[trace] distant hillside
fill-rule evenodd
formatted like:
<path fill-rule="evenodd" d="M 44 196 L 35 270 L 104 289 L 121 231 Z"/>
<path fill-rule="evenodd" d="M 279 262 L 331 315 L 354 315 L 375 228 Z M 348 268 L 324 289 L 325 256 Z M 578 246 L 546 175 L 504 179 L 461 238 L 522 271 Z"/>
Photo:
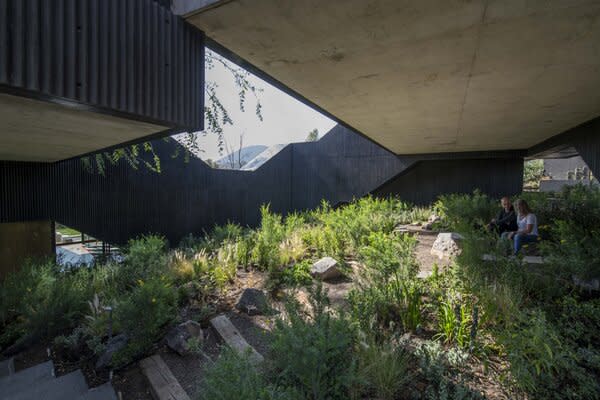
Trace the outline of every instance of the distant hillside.
<path fill-rule="evenodd" d="M 268 148 L 264 145 L 251 145 L 253 146 L 242 147 L 240 154 L 241 163 L 242 167 L 262 152 Z M 229 169 L 239 169 L 238 155 L 238 151 L 234 151 L 234 152 L 227 155 L 216 161 L 216 163 L 220 168 Z M 232 158 L 234 162 L 234 167 L 232 167 L 231 162 Z"/>
<path fill-rule="evenodd" d="M 269 147 L 254 158 L 245 164 L 241 169 L 244 170 L 254 170 L 260 167 L 283 149 L 287 144 L 278 144 Z"/>

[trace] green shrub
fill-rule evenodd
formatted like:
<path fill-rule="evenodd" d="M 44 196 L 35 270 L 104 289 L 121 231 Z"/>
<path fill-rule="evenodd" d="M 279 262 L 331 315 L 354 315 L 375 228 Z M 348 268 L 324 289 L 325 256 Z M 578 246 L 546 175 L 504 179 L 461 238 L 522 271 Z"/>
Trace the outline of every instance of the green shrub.
<path fill-rule="evenodd" d="M 129 338 L 129 342 L 126 348 L 113 356 L 113 366 L 119 366 L 124 365 L 148 351 L 154 342 L 160 338 L 164 327 L 170 322 L 177 317 L 177 292 L 169 283 L 162 279 L 155 278 L 149 281 L 140 280 L 135 288 L 118 303 L 115 312 L 115 319 L 122 330 Z"/>
<path fill-rule="evenodd" d="M 456 343 L 459 347 L 464 348 L 468 346 L 470 336 L 471 320 L 469 310 L 466 305 L 455 302 L 442 302 L 438 309 L 438 334 L 434 337 L 441 339 L 445 344 Z"/>
<path fill-rule="evenodd" d="M 124 290 L 135 286 L 139 280 L 146 281 L 152 278 L 166 273 L 168 264 L 167 243 L 163 237 L 154 235 L 146 235 L 136 239 L 130 240 L 126 249 L 125 261 L 121 267 L 119 274 L 119 278 L 121 289 Z"/>
<path fill-rule="evenodd" d="M 0 345 L 7 345 L 21 337 L 35 340 L 50 337 L 75 327 L 82 318 L 87 307 L 87 301 L 92 295 L 91 287 L 92 277 L 90 270 L 83 268 L 76 270 L 61 271 L 61 267 L 49 260 L 44 262 L 27 262 L 16 272 L 8 276 L 2 284 L 0 292 L 2 303 L 0 307 L 4 332 L 0 340 Z"/>
<path fill-rule="evenodd" d="M 408 383 L 412 378 L 410 360 L 408 353 L 390 341 L 379 344 L 375 341 L 371 340 L 365 342 L 361 342 L 358 346 L 357 355 L 357 375 L 356 379 L 358 387 L 358 394 L 384 400 L 392 400 L 397 398 L 402 391 L 406 389 Z"/>
<path fill-rule="evenodd" d="M 416 349 L 415 354 L 418 360 L 420 371 L 423 376 L 428 383 L 424 395 L 424 399 L 431 400 L 452 399 L 454 400 L 481 399 L 485 398 L 482 394 L 474 391 L 464 384 L 464 378 L 459 369 L 468 359 L 468 355 L 460 350 L 452 349 L 444 350 L 437 341 L 426 341 Z"/>
<path fill-rule="evenodd" d="M 313 262 L 307 259 L 308 260 L 303 260 L 287 267 L 283 271 L 283 283 L 290 286 L 302 286 L 311 284 L 313 280 L 310 272 Z"/>
<path fill-rule="evenodd" d="M 215 399 L 228 400 L 299 400 L 304 399 L 292 388 L 284 388 L 269 384 L 266 378 L 266 374 L 250 361 L 247 356 L 239 356 L 233 351 L 228 348 L 223 348 L 219 357 L 205 372 L 198 399 L 203 400 Z"/>
<path fill-rule="evenodd" d="M 421 289 L 416 280 L 418 267 L 413 256 L 415 244 L 415 239 L 407 235 L 395 236 L 378 232 L 373 232 L 365 240 L 365 244 L 359 249 L 359 255 L 365 266 L 359 278 L 357 287 L 351 290 L 348 296 L 352 316 L 364 332 L 374 328 L 379 331 L 378 335 L 388 329 L 393 329 L 397 326 L 401 326 L 405 331 L 415 330 L 421 321 Z"/>
<path fill-rule="evenodd" d="M 435 213 L 442 218 L 442 222 L 448 229 L 461 232 L 474 226 L 474 225 L 485 226 L 493 217 L 497 212 L 499 207 L 496 201 L 491 199 L 486 195 L 477 190 L 470 194 L 455 194 L 443 195 L 439 197 L 434 206 Z"/>
<path fill-rule="evenodd" d="M 282 384 L 295 387 L 307 399 L 346 399 L 353 380 L 354 359 L 352 353 L 354 342 L 354 335 L 349 323 L 345 318 L 333 316 L 328 309 L 328 299 L 320 284 L 315 289 L 311 289 L 310 302 L 310 310 L 302 310 L 297 302 L 289 301 L 286 308 L 288 320 L 278 319 L 273 334 L 271 354 L 275 371 Z"/>
<path fill-rule="evenodd" d="M 280 244 L 285 237 L 285 228 L 281 216 L 270 212 L 268 204 L 261 207 L 261 224 L 259 228 L 256 232 L 254 249 L 252 255 L 253 261 L 262 269 L 268 270 L 280 266 Z"/>

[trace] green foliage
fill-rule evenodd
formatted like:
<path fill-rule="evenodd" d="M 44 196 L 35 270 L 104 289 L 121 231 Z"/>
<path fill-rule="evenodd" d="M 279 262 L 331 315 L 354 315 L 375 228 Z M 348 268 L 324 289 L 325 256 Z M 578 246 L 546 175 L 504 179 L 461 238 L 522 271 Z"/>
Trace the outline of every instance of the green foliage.
<path fill-rule="evenodd" d="M 283 283 L 290 286 L 301 286 L 310 285 L 312 282 L 312 275 L 311 277 L 310 272 L 313 262 L 307 259 L 291 265 L 283 270 Z"/>
<path fill-rule="evenodd" d="M 463 377 L 458 368 L 463 365 L 468 358 L 468 354 L 456 349 L 444 350 L 437 341 L 426 341 L 417 348 L 415 354 L 418 360 L 421 373 L 428 383 L 424 396 L 426 400 L 453 400 L 482 399 L 486 398 L 481 394 L 473 391 L 463 384 Z"/>
<path fill-rule="evenodd" d="M 363 331 L 374 329 L 383 334 L 386 329 L 393 329 L 397 326 L 401 326 L 405 331 L 415 330 L 421 322 L 421 289 L 416 277 L 418 267 L 413 256 L 415 244 L 415 239 L 408 235 L 391 235 L 378 232 L 370 234 L 366 240 L 366 244 L 359 249 L 359 256 L 366 266 L 361 273 L 357 287 L 351 290 L 348 296 L 352 317 L 356 320 Z"/>
<path fill-rule="evenodd" d="M 167 245 L 166 241 L 163 237 L 154 235 L 146 235 L 139 238 L 130 240 L 126 249 L 125 260 L 119 271 L 119 281 L 121 290 L 127 289 L 135 286 L 139 280 L 147 280 L 154 276 L 166 273 L 168 260 L 166 251 Z"/>
<path fill-rule="evenodd" d="M 299 400 L 304 399 L 299 393 L 292 388 L 279 387 L 268 383 L 264 372 L 251 362 L 247 356 L 239 356 L 233 351 L 228 348 L 223 348 L 217 361 L 207 369 L 200 389 L 199 400 L 210 400 L 214 399 L 231 400 Z"/>
<path fill-rule="evenodd" d="M 302 310 L 299 304 L 293 301 L 288 302 L 286 308 L 288 320 L 278 319 L 273 334 L 274 338 L 271 350 L 274 368 L 279 379 L 284 385 L 296 387 L 304 398 L 317 400 L 324 399 L 346 399 L 352 383 L 354 363 L 352 352 L 354 341 L 354 334 L 346 318 L 333 316 L 328 309 L 328 297 L 320 284 L 310 291 L 310 310 Z"/>
<path fill-rule="evenodd" d="M 373 340 L 361 341 L 357 347 L 357 369 L 356 373 L 357 389 L 358 393 L 362 396 L 374 397 L 378 399 L 387 400 L 391 400 L 396 399 L 407 386 L 412 377 L 411 368 L 411 360 L 408 353 L 400 347 L 390 341 L 379 343 Z"/>
<path fill-rule="evenodd" d="M 443 195 L 439 197 L 434 206 L 435 213 L 440 216 L 444 225 L 452 231 L 462 231 L 476 225 L 483 226 L 489 222 L 498 210 L 498 203 L 476 189 L 472 195 L 464 194 L 455 194 Z"/>
<path fill-rule="evenodd" d="M 268 205 L 261 206 L 261 223 L 260 228 L 256 231 L 255 244 L 252 255 L 253 261 L 262 269 L 270 269 L 280 267 L 280 260 L 279 245 L 285 237 L 286 231 L 285 226 L 280 215 L 271 213 Z"/>
<path fill-rule="evenodd" d="M 464 304 L 448 302 L 443 302 L 439 304 L 438 315 L 438 334 L 434 337 L 441 339 L 446 344 L 455 343 L 461 348 L 467 347 L 469 343 L 471 323 L 470 315 L 467 306 Z"/>
<path fill-rule="evenodd" d="M 52 260 L 39 263 L 28 261 L 16 273 L 10 274 L 2 284 L 0 292 L 1 301 L 0 312 L 2 319 L 3 334 L 0 340 L 2 345 L 7 345 L 22 336 L 37 340 L 50 337 L 76 326 L 78 320 L 81 319 L 86 309 L 86 300 L 91 297 L 91 272 L 86 269 L 62 271 Z"/>
<path fill-rule="evenodd" d="M 137 286 L 132 290 L 130 294 L 124 297 L 117 306 L 115 312 L 115 319 L 122 330 L 129 338 L 128 346 L 122 351 L 113 356 L 113 365 L 118 366 L 124 365 L 148 351 L 152 345 L 161 335 L 165 326 L 177 316 L 177 292 L 165 279 L 155 278 L 149 281 L 139 281 Z"/>
<path fill-rule="evenodd" d="M 532 188 L 539 188 L 540 181 L 543 176 L 544 170 L 544 164 L 542 159 L 537 159 L 533 160 L 529 160 L 524 162 L 523 178 L 524 186 Z"/>

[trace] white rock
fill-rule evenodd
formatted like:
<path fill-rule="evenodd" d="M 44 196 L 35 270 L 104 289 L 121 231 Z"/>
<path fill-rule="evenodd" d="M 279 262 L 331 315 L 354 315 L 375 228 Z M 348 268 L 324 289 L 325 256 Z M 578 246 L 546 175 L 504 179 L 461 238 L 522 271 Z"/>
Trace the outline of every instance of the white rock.
<path fill-rule="evenodd" d="M 440 259 L 453 257 L 460 254 L 461 250 L 459 243 L 463 238 L 460 234 L 452 232 L 446 232 L 442 233 L 439 233 L 434 243 L 430 252 L 432 255 L 436 256 Z"/>
<path fill-rule="evenodd" d="M 322 280 L 327 280 L 336 278 L 342 275 L 338 267 L 338 262 L 334 259 L 330 257 L 324 257 L 313 264 L 311 268 L 311 275 Z"/>

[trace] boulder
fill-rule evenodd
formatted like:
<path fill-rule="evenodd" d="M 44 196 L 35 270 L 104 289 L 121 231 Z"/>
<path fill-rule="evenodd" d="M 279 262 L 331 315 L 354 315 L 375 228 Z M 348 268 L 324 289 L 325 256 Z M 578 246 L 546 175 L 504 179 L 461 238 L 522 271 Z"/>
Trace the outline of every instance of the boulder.
<path fill-rule="evenodd" d="M 459 242 L 464 238 L 460 234 L 456 233 L 450 233 L 446 232 L 444 233 L 439 233 L 434 243 L 430 252 L 432 255 L 436 256 L 440 259 L 453 257 L 460 254 L 461 250 Z"/>
<path fill-rule="evenodd" d="M 342 274 L 338 267 L 338 262 L 334 259 L 330 257 L 324 257 L 319 260 L 312 265 L 311 270 L 311 275 L 322 280 L 328 280 L 337 278 L 342 276 Z"/>
<path fill-rule="evenodd" d="M 129 338 L 124 334 L 120 334 L 115 336 L 108 340 L 105 347 L 104 352 L 100 356 L 97 361 L 95 367 L 97 369 L 101 369 L 107 367 L 111 364 L 112 358 L 115 353 L 125 348 L 129 340 Z"/>
<path fill-rule="evenodd" d="M 190 352 L 190 340 L 195 339 L 202 343 L 204 339 L 203 331 L 199 323 L 189 320 L 180 324 L 171 329 L 166 336 L 166 340 L 167 346 L 177 353 L 182 356 Z"/>
<path fill-rule="evenodd" d="M 252 316 L 253 315 L 262 315 L 268 313 L 269 309 L 267 298 L 262 290 L 251 288 L 246 288 L 243 292 L 235 307 L 240 311 Z"/>

